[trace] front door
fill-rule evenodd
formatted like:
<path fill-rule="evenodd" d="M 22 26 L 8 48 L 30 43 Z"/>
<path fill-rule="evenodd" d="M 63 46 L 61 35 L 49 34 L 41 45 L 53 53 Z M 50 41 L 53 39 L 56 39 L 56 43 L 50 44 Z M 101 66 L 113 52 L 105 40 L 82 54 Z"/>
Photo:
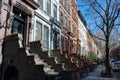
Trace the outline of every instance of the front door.
<path fill-rule="evenodd" d="M 24 46 L 26 42 L 26 34 L 27 30 L 26 32 L 27 29 L 26 29 L 27 15 L 19 10 L 17 9 L 13 9 L 14 17 L 14 21 L 13 19 L 12 26 L 11 33 L 18 33 L 22 35 L 23 40 L 22 44 L 23 43 Z"/>
<path fill-rule="evenodd" d="M 57 32 L 54 32 L 53 43 L 53 49 L 57 49 Z"/>

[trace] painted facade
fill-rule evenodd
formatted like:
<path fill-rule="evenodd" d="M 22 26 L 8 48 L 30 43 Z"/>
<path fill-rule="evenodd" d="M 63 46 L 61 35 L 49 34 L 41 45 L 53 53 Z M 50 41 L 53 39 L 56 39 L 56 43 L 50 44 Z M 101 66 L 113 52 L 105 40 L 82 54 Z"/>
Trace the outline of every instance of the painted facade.
<path fill-rule="evenodd" d="M 80 11 L 78 11 L 79 15 L 78 19 L 79 31 L 79 38 L 81 41 L 81 55 L 87 56 L 87 55 L 91 52 L 95 53 L 100 59 L 102 57 L 101 52 L 97 45 L 95 40 L 94 39 L 94 38 L 90 32 L 86 27 L 87 26 L 85 21 Z"/>
<path fill-rule="evenodd" d="M 79 38 L 81 41 L 81 55 L 87 55 L 88 54 L 88 50 L 86 49 L 88 49 L 87 38 L 86 28 L 87 30 L 86 25 L 86 23 L 80 11 L 78 11 L 79 17 L 78 18 L 79 32 Z"/>
<path fill-rule="evenodd" d="M 58 21 L 59 19 L 59 1 L 57 0 L 36 0 L 36 2 L 40 5 L 42 5 L 35 11 L 35 15 L 33 19 L 33 25 L 34 27 L 32 31 L 32 37 L 31 41 L 35 41 L 40 40 L 42 44 L 42 48 L 45 52 L 46 51 L 54 49 L 59 49 L 60 47 L 60 36 L 61 30 L 60 32 L 61 26 L 60 26 Z"/>

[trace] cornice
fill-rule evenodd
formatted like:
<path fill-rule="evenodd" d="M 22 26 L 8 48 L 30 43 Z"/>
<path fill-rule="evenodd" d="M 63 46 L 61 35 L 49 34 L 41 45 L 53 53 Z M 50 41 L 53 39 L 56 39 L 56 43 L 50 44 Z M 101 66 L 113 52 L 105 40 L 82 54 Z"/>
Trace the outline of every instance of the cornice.
<path fill-rule="evenodd" d="M 33 0 L 21 0 L 24 2 L 34 9 L 34 10 L 38 8 L 40 6 Z"/>

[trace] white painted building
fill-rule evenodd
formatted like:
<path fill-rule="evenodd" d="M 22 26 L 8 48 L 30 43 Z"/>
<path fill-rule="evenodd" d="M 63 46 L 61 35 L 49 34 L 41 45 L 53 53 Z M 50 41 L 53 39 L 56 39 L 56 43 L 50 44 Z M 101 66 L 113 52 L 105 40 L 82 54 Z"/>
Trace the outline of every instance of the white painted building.
<path fill-rule="evenodd" d="M 35 15 L 32 22 L 33 27 L 32 32 L 32 37 L 31 41 L 36 41 L 40 40 L 42 45 L 42 49 L 45 50 L 50 50 L 54 48 L 55 45 L 55 48 L 59 48 L 60 46 L 59 47 L 60 42 L 59 39 L 60 41 L 60 35 L 59 37 L 60 33 L 60 27 L 58 22 L 57 22 L 59 19 L 59 0 L 34 0 L 41 6 L 36 10 L 34 15 Z M 53 42 L 59 43 L 58 45 L 57 45 Z M 54 32 L 55 34 L 53 34 Z M 56 33 L 55 32 L 56 30 Z M 54 40 L 56 41 L 53 41 Z"/>
<path fill-rule="evenodd" d="M 101 52 L 96 43 L 94 39 L 92 37 L 92 42 L 91 40 L 92 44 L 92 50 L 97 56 L 97 57 L 101 58 L 102 56 Z"/>
<path fill-rule="evenodd" d="M 86 28 L 86 24 L 82 21 L 84 21 L 82 16 L 80 12 L 79 13 L 78 21 L 79 29 L 79 37 L 81 41 L 81 54 L 83 55 L 87 55 L 88 53 L 87 49 L 88 49 L 87 43 L 87 39 Z"/>
<path fill-rule="evenodd" d="M 84 56 L 88 55 L 88 53 L 89 51 L 88 52 L 89 46 L 88 48 L 89 42 L 88 44 L 87 32 L 86 34 L 87 30 L 85 20 L 83 18 L 82 14 L 79 12 L 78 11 L 79 15 L 78 19 L 79 31 L 79 37 L 81 41 L 81 55 L 86 55 Z M 102 57 L 101 52 L 97 46 L 94 39 L 93 39 L 92 35 L 90 35 L 91 37 L 91 42 L 90 40 L 91 46 L 92 51 L 91 49 L 91 51 L 95 53 L 98 57 Z M 89 32 L 89 34 L 90 34 L 90 33 Z"/>

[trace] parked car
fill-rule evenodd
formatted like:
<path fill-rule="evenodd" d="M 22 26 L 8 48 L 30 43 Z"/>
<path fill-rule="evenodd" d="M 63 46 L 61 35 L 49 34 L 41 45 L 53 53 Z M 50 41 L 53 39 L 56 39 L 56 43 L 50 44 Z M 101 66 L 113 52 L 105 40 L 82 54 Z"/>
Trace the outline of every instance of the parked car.
<path fill-rule="evenodd" d="M 112 59 L 110 60 L 110 64 L 112 67 L 112 63 L 119 61 L 116 59 Z"/>
<path fill-rule="evenodd" d="M 111 63 L 111 68 L 113 71 L 116 70 L 120 70 L 120 60 L 116 61 L 115 61 Z"/>

